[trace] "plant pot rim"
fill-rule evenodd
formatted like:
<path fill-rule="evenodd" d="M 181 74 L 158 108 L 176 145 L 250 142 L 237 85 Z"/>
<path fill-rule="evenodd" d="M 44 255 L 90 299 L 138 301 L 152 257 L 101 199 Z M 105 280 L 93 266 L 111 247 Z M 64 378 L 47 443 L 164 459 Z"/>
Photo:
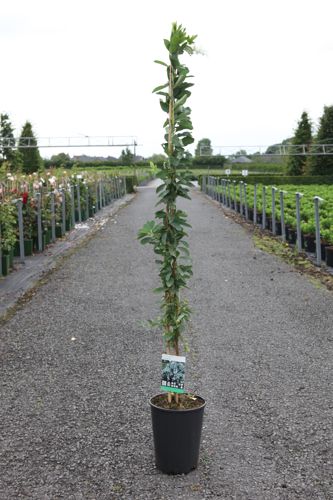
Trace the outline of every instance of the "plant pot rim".
<path fill-rule="evenodd" d="M 194 396 L 202 401 L 202 405 L 198 407 L 192 408 L 183 409 L 163 408 L 153 403 L 153 399 L 158 396 L 164 395 L 167 393 L 159 393 L 152 397 L 149 402 L 151 407 L 153 407 L 159 410 L 159 411 L 177 413 L 183 413 L 181 414 L 193 412 L 203 409 L 206 405 L 206 401 L 201 396 L 197 395 Z"/>

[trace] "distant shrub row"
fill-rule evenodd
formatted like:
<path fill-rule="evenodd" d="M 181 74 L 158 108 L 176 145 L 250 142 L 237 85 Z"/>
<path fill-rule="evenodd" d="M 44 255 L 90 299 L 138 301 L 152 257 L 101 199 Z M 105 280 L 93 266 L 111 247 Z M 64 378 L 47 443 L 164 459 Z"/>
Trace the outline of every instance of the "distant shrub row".
<path fill-rule="evenodd" d="M 326 184 L 330 185 L 333 184 L 333 175 L 299 176 L 291 176 L 272 174 L 274 175 L 254 175 L 252 174 L 246 177 L 239 175 L 230 175 L 229 179 L 236 182 L 243 181 L 249 184 L 279 185 L 287 184 L 300 185 L 304 184 L 308 185 L 313 184 Z M 202 184 L 202 174 L 197 178 L 201 187 Z M 227 178 L 225 174 L 216 176 L 215 174 L 214 177 Z"/>

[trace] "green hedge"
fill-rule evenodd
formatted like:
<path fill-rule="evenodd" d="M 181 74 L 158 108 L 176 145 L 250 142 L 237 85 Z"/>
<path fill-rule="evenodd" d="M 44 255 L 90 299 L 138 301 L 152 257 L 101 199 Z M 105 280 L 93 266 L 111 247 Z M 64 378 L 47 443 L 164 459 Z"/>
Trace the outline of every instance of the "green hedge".
<path fill-rule="evenodd" d="M 233 163 L 224 167 L 229 168 L 233 171 L 237 171 L 248 170 L 249 172 L 253 172 L 269 174 L 284 174 L 286 173 L 284 164 L 264 163 L 257 162 L 253 161 L 253 162 L 248 164 L 246 163 Z"/>
<path fill-rule="evenodd" d="M 230 175 L 229 178 L 232 181 L 244 181 L 248 184 L 280 185 L 287 184 L 300 185 L 304 184 L 308 185 L 313 184 L 324 184 L 328 185 L 333 184 L 333 175 L 319 176 L 321 175 L 313 176 L 288 176 L 276 174 L 269 175 L 248 175 L 246 178 L 241 175 Z M 202 174 L 197 178 L 201 187 L 202 184 Z M 227 178 L 225 174 L 223 175 L 214 176 L 214 177 Z"/>
<path fill-rule="evenodd" d="M 215 155 L 217 156 L 203 157 L 195 157 L 189 161 L 189 167 L 192 168 L 207 168 L 214 166 L 220 168 L 218 167 L 223 167 L 227 159 L 223 156 Z"/>

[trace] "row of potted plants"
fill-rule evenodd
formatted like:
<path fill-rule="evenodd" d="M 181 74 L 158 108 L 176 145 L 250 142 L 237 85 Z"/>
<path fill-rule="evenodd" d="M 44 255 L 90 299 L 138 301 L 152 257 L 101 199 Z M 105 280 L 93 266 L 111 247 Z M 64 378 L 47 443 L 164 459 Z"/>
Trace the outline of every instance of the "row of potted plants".
<path fill-rule="evenodd" d="M 46 172 L 42 175 L 36 174 L 25 176 L 9 174 L 0 183 L 0 229 L 1 273 L 6 276 L 13 265 L 14 256 L 20 256 L 18 212 L 18 201 L 22 202 L 23 235 L 24 245 L 24 255 L 28 256 L 39 250 L 43 249 L 52 241 L 53 237 L 58 238 L 63 236 L 65 232 L 71 230 L 75 223 L 85 221 L 88 217 L 92 217 L 98 210 L 126 192 L 126 183 L 124 179 L 110 175 L 92 173 L 88 174 L 84 173 L 70 174 L 60 170 Z M 40 220 L 40 243 L 38 236 L 38 216 Z M 52 223 L 54 219 L 54 235 L 52 235 Z"/>
<path fill-rule="evenodd" d="M 265 195 L 262 184 L 226 183 L 227 188 L 219 183 L 206 184 L 206 190 L 220 197 L 224 191 L 230 194 L 230 207 L 246 216 L 253 221 L 255 205 L 256 207 L 256 223 L 262 225 L 262 218 L 263 208 L 265 208 L 265 229 L 272 230 L 273 196 L 276 225 L 275 229 L 277 235 L 281 235 L 281 213 L 280 192 L 283 191 L 283 210 L 286 236 L 286 240 L 292 244 L 296 243 L 297 234 L 296 227 L 297 223 L 296 210 L 296 191 L 300 194 L 300 224 L 302 236 L 302 248 L 309 252 L 316 252 L 316 228 L 314 206 L 314 197 L 320 197 L 320 219 L 321 257 L 328 265 L 333 266 L 333 256 L 331 248 L 333 244 L 333 186 L 316 184 L 310 185 L 299 185 L 295 191 L 295 185 L 281 185 L 277 188 L 273 186 L 265 186 Z"/>

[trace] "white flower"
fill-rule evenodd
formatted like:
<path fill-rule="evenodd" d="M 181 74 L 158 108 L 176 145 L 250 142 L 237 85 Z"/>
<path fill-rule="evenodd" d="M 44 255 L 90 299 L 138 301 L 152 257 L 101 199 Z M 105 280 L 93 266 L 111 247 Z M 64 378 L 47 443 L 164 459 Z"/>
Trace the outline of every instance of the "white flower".
<path fill-rule="evenodd" d="M 78 178 L 76 179 L 82 179 L 82 175 L 80 174 L 79 173 L 76 177 Z"/>

